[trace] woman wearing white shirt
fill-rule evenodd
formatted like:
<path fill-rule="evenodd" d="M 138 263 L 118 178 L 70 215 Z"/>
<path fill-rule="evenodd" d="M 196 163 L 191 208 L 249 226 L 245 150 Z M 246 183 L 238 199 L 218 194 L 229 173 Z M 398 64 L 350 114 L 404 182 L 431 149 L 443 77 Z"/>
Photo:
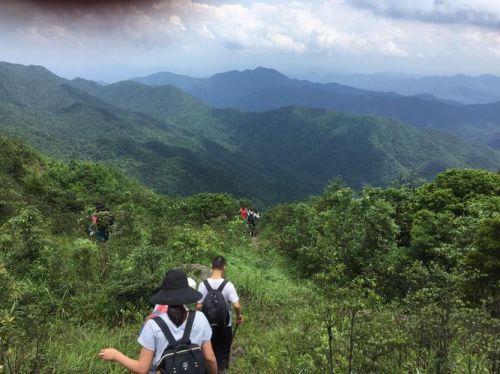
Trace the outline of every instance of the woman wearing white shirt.
<path fill-rule="evenodd" d="M 168 327 L 175 339 L 179 339 L 183 336 L 188 314 L 185 304 L 190 304 L 199 300 L 203 295 L 189 286 L 186 274 L 181 269 L 173 269 L 166 273 L 162 286 L 158 288 L 150 299 L 151 304 L 161 304 L 169 306 L 167 312 L 160 315 Z M 156 373 L 156 368 L 163 352 L 168 347 L 168 342 L 161 329 L 153 319 L 147 321 L 138 339 L 141 349 L 138 361 L 130 358 L 114 348 L 103 349 L 99 354 L 100 359 L 110 361 L 116 361 L 129 370 L 136 373 Z M 212 329 L 203 313 L 192 311 L 188 313 L 196 313 L 190 335 L 191 343 L 200 345 L 208 372 L 208 374 L 217 374 L 217 365 L 211 342 Z"/>

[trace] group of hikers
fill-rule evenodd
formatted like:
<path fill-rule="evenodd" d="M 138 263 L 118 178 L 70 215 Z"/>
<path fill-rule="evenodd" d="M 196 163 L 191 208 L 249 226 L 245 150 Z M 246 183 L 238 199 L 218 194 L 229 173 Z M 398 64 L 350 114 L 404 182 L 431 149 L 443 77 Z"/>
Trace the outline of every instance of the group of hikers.
<path fill-rule="evenodd" d="M 212 259 L 212 271 L 210 277 L 202 281 L 196 291 L 196 282 L 190 278 L 180 269 L 172 269 L 167 272 L 160 287 L 155 290 L 150 298 L 150 302 L 154 307 L 153 312 L 148 316 L 138 338 L 141 349 L 137 360 L 129 357 L 114 348 L 103 349 L 99 354 L 100 358 L 107 361 L 116 361 L 128 370 L 138 373 L 194 373 L 198 374 L 207 373 L 211 374 L 224 373 L 229 365 L 230 352 L 236 328 L 243 322 L 239 297 L 233 284 L 223 278 L 227 263 L 223 256 L 217 256 Z M 232 305 L 236 316 L 234 331 L 230 310 Z M 188 310 L 187 305 L 196 303 L 196 310 Z"/>
<path fill-rule="evenodd" d="M 247 223 L 250 236 L 256 236 L 256 223 L 260 216 L 258 213 L 245 207 L 241 207 L 240 210 L 240 214 L 243 220 L 245 220 Z"/>
<path fill-rule="evenodd" d="M 87 225 L 87 232 L 90 236 L 94 236 L 98 242 L 105 242 L 109 240 L 109 236 L 114 222 L 114 218 L 109 208 L 103 203 L 96 203 L 94 211 L 89 217 Z M 245 207 L 241 207 L 239 211 L 242 219 L 246 221 L 250 236 L 256 236 L 256 222 L 260 217 L 259 213 Z"/>
<path fill-rule="evenodd" d="M 153 308 L 140 333 L 138 339 L 141 349 L 137 360 L 129 357 L 114 348 L 102 349 L 98 356 L 104 360 L 117 362 L 130 371 L 138 373 L 156 373 L 213 374 L 224 373 L 228 367 L 232 343 L 237 328 L 243 321 L 239 299 L 235 286 L 224 278 L 226 263 L 224 256 L 217 256 L 212 259 L 210 278 L 204 279 L 196 288 L 196 282 L 180 269 L 172 269 L 167 272 L 161 285 L 154 291 L 149 300 Z M 108 241 L 110 232 L 114 223 L 114 218 L 109 209 L 103 203 L 97 203 L 94 211 L 88 219 L 87 233 L 101 243 Z M 261 215 L 243 206 L 240 210 L 241 217 L 246 221 L 250 236 L 256 236 L 256 221 Z M 235 313 L 234 330 L 231 315 L 231 305 Z M 196 304 L 196 310 L 189 310 L 187 305 Z"/>

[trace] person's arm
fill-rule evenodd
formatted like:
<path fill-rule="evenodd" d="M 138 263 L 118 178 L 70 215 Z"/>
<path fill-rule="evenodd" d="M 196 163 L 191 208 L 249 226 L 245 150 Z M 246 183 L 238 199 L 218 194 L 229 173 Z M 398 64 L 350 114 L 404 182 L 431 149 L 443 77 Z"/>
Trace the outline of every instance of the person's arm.
<path fill-rule="evenodd" d="M 232 282 L 228 282 L 227 289 L 226 299 L 231 303 L 235 311 L 236 315 L 236 324 L 239 324 L 238 325 L 242 323 L 243 319 L 241 311 L 241 306 L 239 302 L 239 298 L 240 299 Z"/>
<path fill-rule="evenodd" d="M 213 351 L 212 345 L 210 340 L 207 341 L 203 343 L 202 343 L 201 347 L 204 358 L 208 372 L 210 374 L 217 374 L 217 363 L 215 355 Z"/>
<path fill-rule="evenodd" d="M 233 305 L 236 315 L 236 324 L 241 324 L 243 320 L 243 317 L 241 311 L 241 306 L 239 302 L 240 301 L 238 301 L 233 304 Z"/>
<path fill-rule="evenodd" d="M 119 363 L 127 369 L 135 373 L 143 374 L 147 374 L 150 368 L 154 355 L 154 351 L 142 347 L 139 356 L 139 360 L 135 360 L 130 358 L 114 348 L 110 348 L 104 349 L 99 353 L 99 357 L 104 360 L 109 361 L 115 361 Z"/>

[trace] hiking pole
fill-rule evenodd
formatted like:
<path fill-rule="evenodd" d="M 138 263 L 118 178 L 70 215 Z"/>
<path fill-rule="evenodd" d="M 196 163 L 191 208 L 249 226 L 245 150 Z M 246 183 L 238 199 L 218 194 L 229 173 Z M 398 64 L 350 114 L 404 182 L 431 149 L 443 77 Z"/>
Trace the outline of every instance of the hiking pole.
<path fill-rule="evenodd" d="M 232 336 L 232 337 L 233 342 L 236 334 L 236 332 L 239 326 L 239 324 L 235 324 L 235 328 L 234 328 Z"/>

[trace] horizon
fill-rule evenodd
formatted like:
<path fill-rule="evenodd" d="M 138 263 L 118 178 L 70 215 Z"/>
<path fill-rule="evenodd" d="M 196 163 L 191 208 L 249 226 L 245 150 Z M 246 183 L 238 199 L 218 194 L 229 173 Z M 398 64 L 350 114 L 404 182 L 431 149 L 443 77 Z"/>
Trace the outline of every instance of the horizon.
<path fill-rule="evenodd" d="M 220 72 L 249 69 L 261 66 L 274 69 L 292 77 L 311 80 L 323 74 L 374 74 L 382 72 L 415 76 L 500 75 L 500 6 L 486 1 L 427 1 L 416 5 L 410 1 L 323 0 L 303 1 L 205 0 L 91 1 L 66 2 L 61 0 L 42 1 L 36 0 L 5 0 L 0 6 L 0 28 L 2 32 L 3 60 L 24 65 L 40 65 L 65 78 L 80 77 L 109 83 L 159 72 L 169 72 L 197 77 L 207 77 Z"/>
<path fill-rule="evenodd" d="M 92 73 L 84 75 L 68 75 L 44 65 L 35 63 L 26 63 L 0 60 L 0 63 L 28 66 L 41 67 L 62 78 L 69 80 L 73 80 L 78 78 L 93 81 L 104 84 L 109 84 L 146 77 L 151 75 L 167 73 L 167 74 L 180 75 L 201 79 L 207 79 L 219 74 L 223 74 L 233 72 L 238 72 L 255 71 L 259 69 L 273 70 L 291 79 L 306 80 L 317 83 L 329 83 L 330 81 L 323 79 L 315 79 L 308 76 L 307 72 L 289 72 L 280 70 L 276 68 L 263 65 L 258 65 L 250 67 L 236 68 L 221 71 L 217 71 L 204 75 L 198 74 L 192 74 L 181 71 L 166 70 L 161 67 L 143 67 L 120 65 L 113 65 L 103 66 L 99 68 L 93 67 L 89 71 L 99 71 L 98 75 L 105 71 L 114 70 L 118 67 L 123 67 L 128 70 L 117 74 L 124 77 L 119 79 L 104 80 L 98 77 L 94 78 Z M 320 74 L 325 74 L 325 78 L 330 74 L 333 76 L 370 76 L 412 78 L 427 78 L 431 77 L 442 78 L 451 78 L 461 76 L 473 78 L 489 77 L 500 78 L 500 75 L 490 73 L 478 74 L 468 74 L 460 73 L 444 75 L 435 74 L 425 75 L 406 72 L 384 71 L 378 71 L 371 73 L 353 72 L 329 70 L 323 68 L 319 68 Z M 132 73 L 126 76 L 127 71 Z M 137 74 L 133 74 L 134 70 Z M 315 68 L 308 68 L 311 70 Z"/>

